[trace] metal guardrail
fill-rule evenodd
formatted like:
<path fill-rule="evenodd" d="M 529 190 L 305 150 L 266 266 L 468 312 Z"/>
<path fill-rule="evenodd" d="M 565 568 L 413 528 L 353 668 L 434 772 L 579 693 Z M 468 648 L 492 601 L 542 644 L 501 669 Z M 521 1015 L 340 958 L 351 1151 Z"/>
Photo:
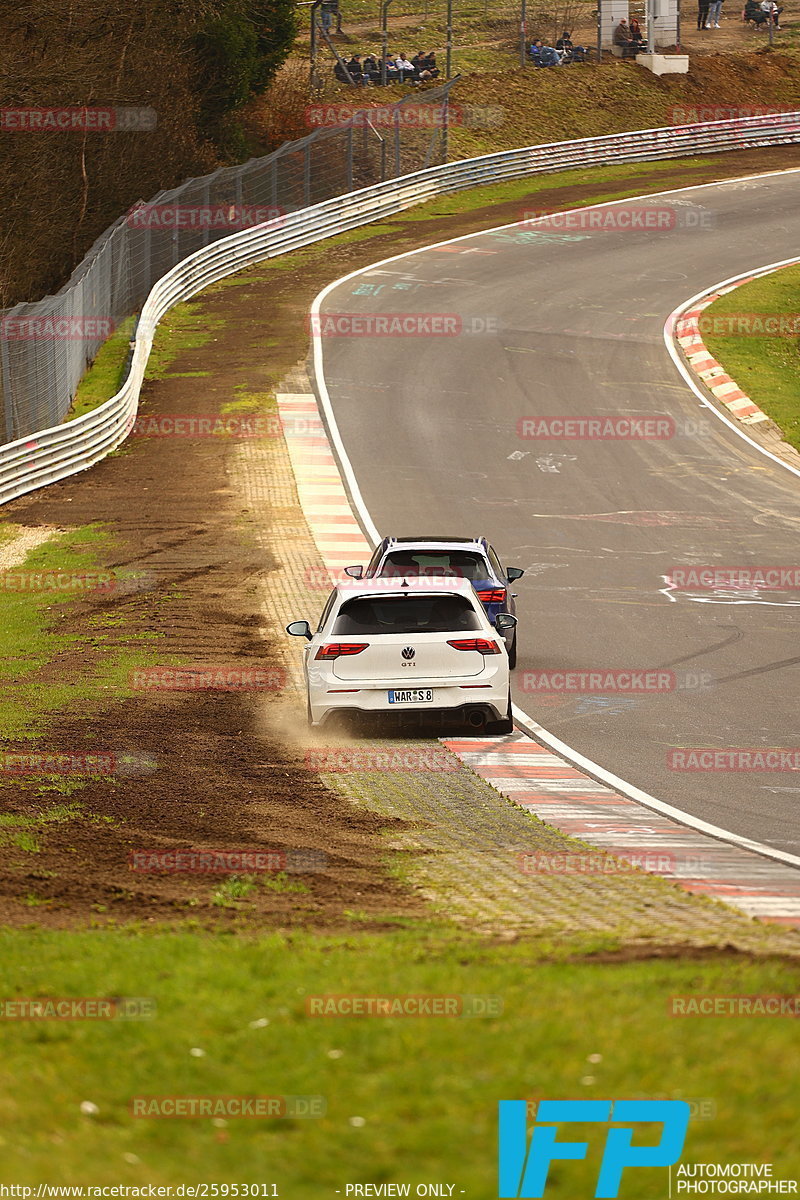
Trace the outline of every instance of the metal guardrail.
<path fill-rule="evenodd" d="M 119 392 L 91 413 L 0 447 L 0 504 L 91 467 L 123 442 L 135 422 L 140 390 L 157 325 L 168 309 L 238 270 L 388 216 L 444 194 L 472 187 L 575 167 L 663 159 L 800 142 L 800 111 L 698 125 L 644 130 L 524 148 L 441 165 L 345 194 L 287 214 L 276 229 L 274 223 L 233 234 L 196 251 L 164 274 L 149 292 L 139 319 L 129 373 Z"/>

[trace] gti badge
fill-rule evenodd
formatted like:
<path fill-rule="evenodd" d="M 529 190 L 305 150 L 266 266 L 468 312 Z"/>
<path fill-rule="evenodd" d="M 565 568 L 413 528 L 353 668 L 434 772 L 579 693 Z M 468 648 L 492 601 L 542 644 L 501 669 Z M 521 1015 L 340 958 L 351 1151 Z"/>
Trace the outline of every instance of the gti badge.
<path fill-rule="evenodd" d="M 415 657 L 415 649 L 411 647 L 407 647 L 402 650 L 402 656 L 404 660 L 409 661 Z"/>

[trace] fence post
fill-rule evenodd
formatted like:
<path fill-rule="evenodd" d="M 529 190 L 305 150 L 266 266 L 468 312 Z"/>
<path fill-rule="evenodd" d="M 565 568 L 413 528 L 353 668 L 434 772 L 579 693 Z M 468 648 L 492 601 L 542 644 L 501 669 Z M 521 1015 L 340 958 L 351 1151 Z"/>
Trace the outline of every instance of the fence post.
<path fill-rule="evenodd" d="M 6 434 L 5 441 L 10 442 L 15 439 L 12 383 L 10 373 L 10 365 L 8 361 L 8 349 L 5 337 L 0 337 L 0 399 L 2 399 Z M 8 316 L 6 312 L 0 320 Z"/>
<path fill-rule="evenodd" d="M 347 189 L 349 193 L 353 190 L 353 176 L 354 142 L 353 127 L 352 124 L 348 127 L 347 142 Z"/>
<path fill-rule="evenodd" d="M 210 181 L 203 187 L 202 201 L 203 207 L 210 216 L 211 196 L 211 192 Z M 208 221 L 204 221 L 202 233 L 202 247 L 208 246 L 210 235 L 210 230 Z"/>
<path fill-rule="evenodd" d="M 279 204 L 278 171 L 278 160 L 281 153 L 279 149 L 275 154 L 271 166 L 271 179 L 270 183 L 271 205 L 273 209 L 277 209 Z"/>
<path fill-rule="evenodd" d="M 442 138 L 442 164 L 448 162 L 449 146 L 449 95 L 450 89 L 448 88 L 445 92 L 443 107 Z"/>
<path fill-rule="evenodd" d="M 311 203 L 311 143 L 309 139 L 304 148 L 304 178 L 303 185 L 304 205 L 308 207 Z"/>

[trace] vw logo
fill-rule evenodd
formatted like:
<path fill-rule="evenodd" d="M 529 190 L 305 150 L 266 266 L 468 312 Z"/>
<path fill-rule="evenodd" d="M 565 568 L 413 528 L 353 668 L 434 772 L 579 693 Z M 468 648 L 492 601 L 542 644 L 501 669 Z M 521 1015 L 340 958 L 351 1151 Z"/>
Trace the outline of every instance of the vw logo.
<path fill-rule="evenodd" d="M 402 650 L 402 655 L 403 659 L 407 661 L 413 659 L 415 656 L 415 649 L 411 647 L 407 647 Z"/>

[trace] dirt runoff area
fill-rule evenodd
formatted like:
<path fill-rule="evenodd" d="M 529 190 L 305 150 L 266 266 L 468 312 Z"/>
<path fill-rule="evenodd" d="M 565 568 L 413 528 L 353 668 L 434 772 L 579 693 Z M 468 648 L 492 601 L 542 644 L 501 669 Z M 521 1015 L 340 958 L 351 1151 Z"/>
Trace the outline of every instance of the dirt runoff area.
<path fill-rule="evenodd" d="M 427 914 L 423 898 L 399 882 L 386 866 L 387 834 L 400 833 L 407 823 L 353 805 L 327 788 L 305 762 L 302 705 L 282 631 L 267 624 L 263 599 L 273 586 L 321 608 L 324 590 L 312 597 L 298 578 L 293 548 L 308 535 L 294 492 L 281 437 L 269 437 L 271 500 L 256 512 L 237 481 L 236 463 L 253 448 L 233 437 L 132 436 L 122 450 L 88 472 L 7 505 L 2 517 L 26 531 L 47 527 L 76 529 L 99 521 L 108 533 L 98 563 L 114 572 L 136 571 L 139 587 L 84 598 L 54 609 L 62 649 L 36 676 L 37 688 L 56 694 L 46 733 L 36 742 L 5 743 L 4 750 L 102 756 L 110 762 L 68 795 L 32 776 L 0 788 L 0 925 L 80 926 L 135 922 L 263 928 L 368 929 Z M 521 199 L 421 223 L 398 218 L 361 241 L 334 241 L 255 267 L 209 290 L 170 317 L 172 330 L 205 328 L 210 335 L 204 345 L 184 346 L 142 394 L 142 414 L 159 417 L 200 417 L 227 411 L 274 414 L 274 393 L 308 353 L 305 316 L 313 296 L 334 277 L 412 246 L 517 219 Z M 681 167 L 661 163 L 635 181 L 642 192 L 800 164 L 800 147 L 722 156 Z M 126 679 L 88 692 L 86 682 L 104 658 L 138 645 L 137 637 L 153 632 L 164 673 L 146 676 L 147 686 Z M 536 207 L 561 208 L 625 188 L 622 179 L 610 185 L 587 184 L 536 191 Z M 186 852 L 245 851 L 252 857 L 219 860 L 212 874 Z M 38 850 L 8 840 L 9 829 L 25 828 L 26 818 L 34 819 Z M 76 700 L 63 702 L 64 687 L 75 687 Z M 190 686 L 205 671 L 212 686 Z M 184 870 L 167 856 L 183 850 Z"/>

